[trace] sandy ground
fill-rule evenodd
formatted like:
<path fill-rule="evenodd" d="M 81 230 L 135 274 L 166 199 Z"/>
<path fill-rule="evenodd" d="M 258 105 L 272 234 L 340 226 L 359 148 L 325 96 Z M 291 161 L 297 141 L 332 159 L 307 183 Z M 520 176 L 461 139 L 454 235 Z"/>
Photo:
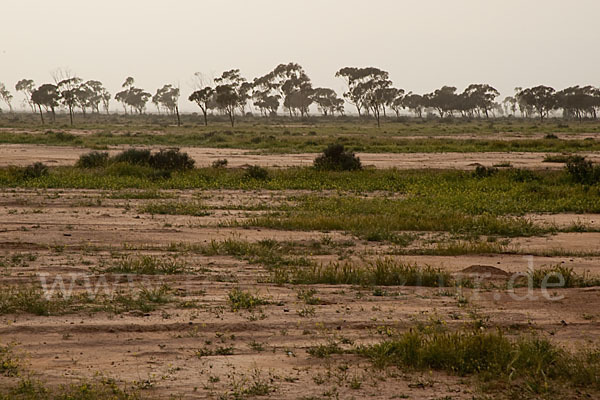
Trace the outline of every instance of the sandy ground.
<path fill-rule="evenodd" d="M 513 152 L 488 152 L 486 153 L 357 153 L 364 165 L 382 168 L 416 169 L 421 168 L 444 169 L 473 169 L 476 164 L 491 166 L 508 163 L 515 168 L 542 169 L 563 169 L 565 164 L 557 163 L 544 163 L 545 153 Z M 287 154 L 252 154 L 250 150 L 234 149 L 224 149 L 189 147 L 182 147 L 181 150 L 190 154 L 196 162 L 196 166 L 210 166 L 214 160 L 226 158 L 230 167 L 238 167 L 248 165 L 258 165 L 272 167 L 310 166 L 317 155 L 313 153 Z M 91 150 L 78 147 L 14 144 L 2 144 L 0 148 L 0 166 L 7 166 L 11 165 L 24 166 L 29 165 L 33 162 L 39 161 L 51 166 L 72 165 L 78 160 L 79 156 Z M 600 162 L 600 154 L 589 152 L 580 153 L 595 162 Z M 126 148 L 125 146 L 111 148 L 110 153 L 114 154 Z M 155 150 L 159 147 L 149 147 Z"/>
<path fill-rule="evenodd" d="M 51 384 L 71 382 L 101 374 L 144 388 L 142 393 L 164 399 L 173 394 L 186 398 L 214 398 L 255 381 L 255 371 L 275 389 L 270 399 L 297 399 L 307 396 L 351 398 L 472 399 L 475 390 L 471 380 L 438 373 L 410 373 L 391 368 L 381 372 L 357 356 L 337 355 L 322 360 L 308 354 L 310 347 L 333 340 L 345 343 L 369 343 L 384 339 L 383 331 L 403 331 L 416 325 L 441 321 L 454 329 L 471 322 L 475 315 L 488 316 L 490 326 L 538 332 L 569 348 L 588 343 L 600 334 L 600 288 L 558 289 L 548 295 L 563 298 L 551 300 L 537 289 L 528 300 L 518 299 L 528 294 L 525 287 L 512 293 L 499 289 L 461 291 L 403 287 L 385 288 L 386 296 L 375 296 L 372 288 L 312 284 L 322 304 L 308 307 L 298 296 L 299 286 L 264 283 L 269 274 L 264 266 L 229 256 L 206 256 L 194 252 L 166 252 L 172 243 L 203 244 L 231 238 L 253 241 L 268 239 L 306 243 L 352 242 L 352 246 L 334 249 L 331 254 L 308 256 L 327 263 L 343 256 L 356 261 L 385 255 L 389 248 L 378 243 L 361 241 L 344 232 L 296 232 L 223 226 L 223 221 L 247 218 L 261 211 L 239 211 L 239 207 L 265 202 L 275 204 L 295 192 L 218 191 L 174 191 L 170 193 L 181 198 L 200 198 L 208 204 L 220 207 L 206 216 L 154 216 L 138 211 L 147 200 L 110 199 L 109 192 L 89 190 L 55 190 L 41 191 L 16 189 L 0 192 L 0 287 L 38 283 L 43 275 L 50 284 L 60 279 L 77 294 L 96 289 L 127 290 L 127 284 L 117 276 L 107 273 L 105 285 L 95 286 L 99 280 L 94 271 L 125 256 L 151 255 L 178 256 L 192 268 L 184 275 L 135 277 L 135 285 L 155 287 L 165 282 L 173 289 L 175 301 L 149 313 L 83 313 L 47 317 L 24 314 L 0 316 L 0 343 L 17 343 L 16 350 L 38 377 Z M 521 253 L 459 256 L 402 256 L 405 261 L 444 268 L 454 273 L 471 267 L 484 270 L 496 268 L 509 273 L 526 271 L 531 261 L 534 268 L 560 264 L 600 276 L 600 233 L 563 233 L 541 237 L 512 239 L 511 245 L 519 248 Z M 232 311 L 227 301 L 228 293 L 237 286 L 269 299 L 270 303 L 254 311 Z M 530 215 L 537 221 L 567 226 L 576 221 L 597 226 L 600 215 Z M 566 255 L 546 255 L 527 258 L 528 253 L 550 253 L 559 249 Z M 26 261 L 13 261 L 21 255 Z"/>

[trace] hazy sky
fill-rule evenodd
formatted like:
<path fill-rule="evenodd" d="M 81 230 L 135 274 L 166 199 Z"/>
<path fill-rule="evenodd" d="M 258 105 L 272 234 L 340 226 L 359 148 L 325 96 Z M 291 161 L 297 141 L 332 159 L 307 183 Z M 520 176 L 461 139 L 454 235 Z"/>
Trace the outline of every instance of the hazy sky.
<path fill-rule="evenodd" d="M 329 86 L 342 94 L 345 85 L 333 75 L 342 66 L 375 66 L 387 70 L 396 86 L 419 93 L 431 91 L 445 84 L 457 86 L 461 90 L 470 83 L 490 83 L 506 95 L 512 94 L 513 87 L 546 84 L 559 88 L 574 84 L 600 85 L 600 22 L 600 1 L 596 0 L 303 0 L 86 0 L 0 0 L 0 80 L 13 90 L 17 80 L 27 77 L 39 84 L 51 81 L 51 72 L 59 67 L 67 67 L 84 79 L 100 79 L 113 94 L 127 75 L 134 76 L 137 85 L 152 93 L 165 83 L 179 84 L 182 89 L 182 110 L 195 110 L 187 101 L 190 78 L 197 70 L 210 77 L 218 75 L 225 69 L 240 68 L 244 76 L 250 80 L 269 71 L 280 63 L 299 62 L 317 86 Z"/>

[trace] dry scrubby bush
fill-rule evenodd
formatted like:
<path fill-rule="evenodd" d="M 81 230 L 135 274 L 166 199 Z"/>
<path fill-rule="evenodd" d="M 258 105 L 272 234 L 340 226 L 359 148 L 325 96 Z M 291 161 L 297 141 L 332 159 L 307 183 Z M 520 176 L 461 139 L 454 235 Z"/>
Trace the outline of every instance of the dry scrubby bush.
<path fill-rule="evenodd" d="M 348 171 L 358 170 L 362 168 L 360 160 L 353 152 L 345 150 L 344 145 L 340 144 L 331 144 L 324 150 L 322 155 L 318 156 L 314 161 L 314 167 L 319 170 Z"/>

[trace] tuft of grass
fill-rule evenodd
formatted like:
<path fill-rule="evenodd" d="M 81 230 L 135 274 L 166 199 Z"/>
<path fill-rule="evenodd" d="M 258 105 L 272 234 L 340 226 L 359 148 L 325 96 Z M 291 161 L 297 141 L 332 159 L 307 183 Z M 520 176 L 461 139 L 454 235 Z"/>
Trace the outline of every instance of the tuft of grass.
<path fill-rule="evenodd" d="M 428 266 L 420 267 L 416 265 L 399 262 L 389 258 L 380 259 L 363 266 L 348 262 L 342 263 L 332 263 L 325 265 L 317 265 L 306 268 L 279 269 L 274 271 L 274 280 L 278 283 L 307 284 L 348 284 L 370 286 L 413 286 L 446 287 L 455 284 L 454 280 L 449 273 L 441 269 Z"/>
<path fill-rule="evenodd" d="M 119 387 L 115 380 L 110 378 L 102 378 L 94 382 L 82 381 L 74 384 L 49 387 L 41 382 L 28 378 L 26 379 L 21 379 L 18 383 L 11 387 L 0 388 L 0 400 L 138 400 L 142 398 L 137 391 L 126 390 Z"/>
<path fill-rule="evenodd" d="M 189 268 L 185 262 L 180 261 L 175 258 L 163 258 L 154 256 L 143 255 L 134 257 L 125 256 L 111 266 L 103 270 L 104 272 L 126 274 L 157 275 L 167 275 L 182 274 L 188 271 Z"/>
<path fill-rule="evenodd" d="M 538 269 L 528 272 L 529 277 L 534 287 L 539 288 L 546 285 L 551 285 L 551 287 L 568 288 L 575 288 L 600 286 L 600 277 L 591 277 L 588 273 L 578 274 L 574 271 L 572 267 L 568 267 L 561 264 L 556 265 L 551 267 Z"/>
<path fill-rule="evenodd" d="M 68 299 L 58 295 L 47 298 L 41 288 L 31 287 L 10 287 L 0 290 L 0 315 L 6 314 L 27 313 L 43 316 L 61 314 L 68 311 L 73 304 L 73 298 Z"/>
<path fill-rule="evenodd" d="M 308 354 L 314 357 L 321 358 L 326 358 L 334 354 L 344 354 L 345 350 L 335 341 L 330 341 L 326 344 L 322 344 L 313 346 L 308 348 L 307 351 Z"/>
<path fill-rule="evenodd" d="M 235 288 L 228 293 L 228 301 L 232 311 L 247 310 L 252 310 L 259 306 L 268 304 L 269 302 L 267 300 L 257 296 L 252 295 L 250 292 L 242 290 L 238 288 Z"/>

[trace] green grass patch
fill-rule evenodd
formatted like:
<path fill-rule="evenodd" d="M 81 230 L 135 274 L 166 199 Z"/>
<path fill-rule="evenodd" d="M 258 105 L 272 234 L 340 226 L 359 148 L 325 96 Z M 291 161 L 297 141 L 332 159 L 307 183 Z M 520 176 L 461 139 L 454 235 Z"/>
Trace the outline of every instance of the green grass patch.
<path fill-rule="evenodd" d="M 461 376 L 475 375 L 484 380 L 504 380 L 512 389 L 503 388 L 505 392 L 512 391 L 524 393 L 532 397 L 537 394 L 552 392 L 559 389 L 564 384 L 574 387 L 590 388 L 596 390 L 600 389 L 600 349 L 571 353 L 540 337 L 524 337 L 513 340 L 498 332 L 491 332 L 476 330 L 472 332 L 432 332 L 412 331 L 402 334 L 395 338 L 377 344 L 362 346 L 356 349 L 357 353 L 369 358 L 376 366 L 382 368 L 393 366 L 418 370 L 433 369 Z"/>

